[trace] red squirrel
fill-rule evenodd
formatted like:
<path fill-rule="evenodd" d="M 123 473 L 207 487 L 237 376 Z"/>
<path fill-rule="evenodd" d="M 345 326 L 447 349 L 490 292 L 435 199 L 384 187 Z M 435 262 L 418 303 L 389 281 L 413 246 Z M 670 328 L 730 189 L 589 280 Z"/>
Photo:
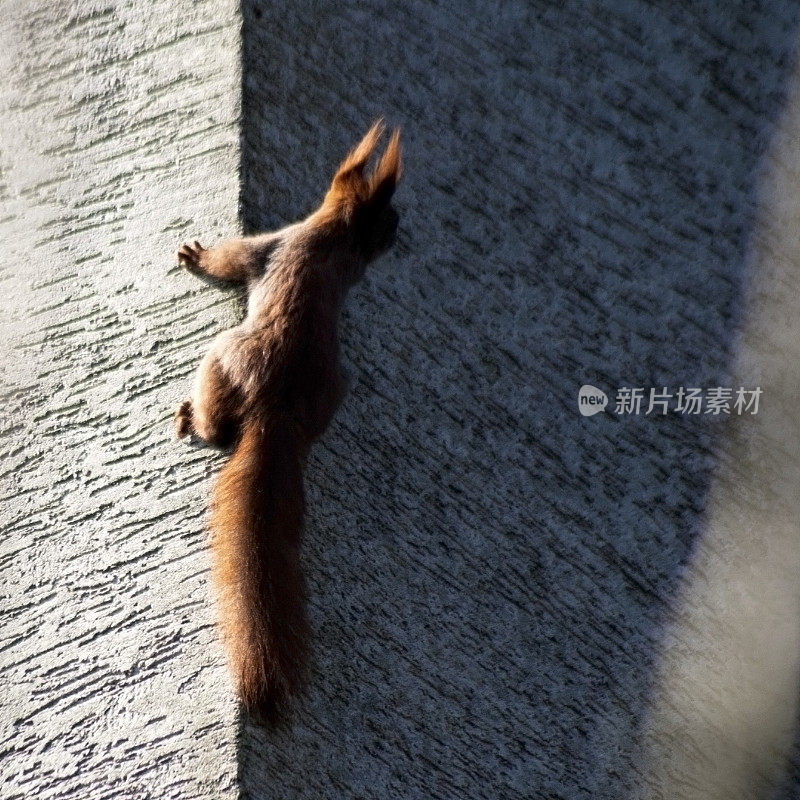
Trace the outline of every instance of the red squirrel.
<path fill-rule="evenodd" d="M 220 472 L 212 493 L 210 520 L 213 582 L 219 598 L 220 625 L 238 695 L 249 712 L 275 720 L 304 686 L 309 634 L 299 550 L 304 511 L 303 465 L 311 444 L 323 434 L 347 391 L 339 355 L 338 318 L 347 290 L 364 276 L 365 267 L 394 243 L 399 217 L 390 202 L 402 173 L 400 131 L 396 128 L 375 167 L 367 173 L 367 166 L 385 129 L 379 119 L 340 165 L 320 207 L 305 219 L 275 232 L 227 241 L 206 249 L 197 240 L 178 249 L 178 263 L 193 273 L 249 285 L 247 313 L 240 325 L 217 336 L 199 367 L 191 399 L 184 401 L 174 414 L 177 437 L 193 434 L 218 447 L 233 446 L 232 456 Z"/>

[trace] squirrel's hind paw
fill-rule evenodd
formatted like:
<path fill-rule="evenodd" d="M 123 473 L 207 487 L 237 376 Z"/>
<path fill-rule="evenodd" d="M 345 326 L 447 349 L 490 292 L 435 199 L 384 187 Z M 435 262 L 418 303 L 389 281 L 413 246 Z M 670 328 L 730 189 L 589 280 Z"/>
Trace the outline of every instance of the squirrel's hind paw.
<path fill-rule="evenodd" d="M 192 433 L 192 404 L 191 400 L 185 400 L 178 408 L 175 413 L 174 418 L 175 433 L 178 439 L 182 439 Z"/>

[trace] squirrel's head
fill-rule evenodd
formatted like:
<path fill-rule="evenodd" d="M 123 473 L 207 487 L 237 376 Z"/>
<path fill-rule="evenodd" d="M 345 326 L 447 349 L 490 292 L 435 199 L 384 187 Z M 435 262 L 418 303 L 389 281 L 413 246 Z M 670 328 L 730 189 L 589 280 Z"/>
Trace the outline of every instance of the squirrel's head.
<path fill-rule="evenodd" d="M 402 174 L 402 158 L 399 129 L 394 130 L 385 150 L 373 169 L 367 175 L 366 168 L 386 127 L 380 118 L 373 125 L 361 141 L 349 154 L 337 170 L 320 211 L 346 229 L 352 245 L 367 264 L 391 246 L 394 241 L 399 219 L 398 214 L 391 204 L 392 197 Z"/>

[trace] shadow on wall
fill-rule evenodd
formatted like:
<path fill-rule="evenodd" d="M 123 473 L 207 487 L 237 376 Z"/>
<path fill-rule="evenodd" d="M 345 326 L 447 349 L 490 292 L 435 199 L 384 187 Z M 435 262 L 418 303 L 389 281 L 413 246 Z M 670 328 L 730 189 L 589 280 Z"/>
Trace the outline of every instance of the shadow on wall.
<path fill-rule="evenodd" d="M 784 776 L 787 753 L 797 726 L 800 665 L 800 421 L 796 410 L 800 383 L 800 321 L 798 317 L 800 246 L 796 233 L 800 212 L 800 83 L 795 73 L 759 179 L 759 200 L 748 260 L 748 291 L 733 363 L 734 384 L 759 388 L 763 396 L 759 413 L 732 417 L 721 438 L 717 468 L 707 499 L 703 531 L 692 554 L 659 659 L 652 709 L 646 726 L 648 783 L 659 790 L 641 796 L 689 800 L 750 800 L 777 796 L 770 790 L 783 779 L 784 797 L 798 797 L 797 767 Z"/>
<path fill-rule="evenodd" d="M 263 230 L 294 220 L 315 208 L 339 159 L 378 114 L 404 128 L 407 174 L 396 198 L 402 217 L 399 242 L 350 296 L 343 323 L 344 353 L 354 389 L 307 469 L 308 521 L 303 555 L 311 596 L 315 660 L 309 696 L 298 706 L 290 729 L 271 733 L 244 723 L 239 734 L 240 780 L 244 797 L 498 797 L 618 798 L 636 789 L 634 742 L 641 726 L 666 609 L 701 526 L 715 444 L 725 422 L 710 416 L 578 414 L 577 388 L 589 382 L 613 395 L 619 387 L 727 386 L 760 162 L 774 129 L 796 41 L 796 10 L 775 2 L 734 9 L 724 1 L 661 10 L 643 2 L 552 5 L 412 2 L 384 7 L 320 2 L 309 12 L 294 3 L 244 1 L 242 215 L 245 228 Z"/>

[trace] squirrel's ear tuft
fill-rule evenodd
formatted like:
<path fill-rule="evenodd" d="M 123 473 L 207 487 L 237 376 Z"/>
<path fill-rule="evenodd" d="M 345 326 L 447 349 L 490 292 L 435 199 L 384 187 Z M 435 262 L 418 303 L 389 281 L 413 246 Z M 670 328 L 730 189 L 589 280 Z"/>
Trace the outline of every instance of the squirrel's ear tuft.
<path fill-rule="evenodd" d="M 385 150 L 372 173 L 366 178 L 364 174 L 365 169 L 376 148 L 385 128 L 384 120 L 379 118 L 372 126 L 361 141 L 348 155 L 338 169 L 322 206 L 338 215 L 350 215 L 355 208 L 366 205 L 374 209 L 389 203 L 402 174 L 402 156 L 400 142 L 400 129 L 395 129 Z"/>
<path fill-rule="evenodd" d="M 331 191 L 344 196 L 353 195 L 355 199 L 363 193 L 363 172 L 366 165 L 372 155 L 385 128 L 384 120 L 379 118 L 371 127 L 361 141 L 348 155 L 337 170 L 332 182 Z"/>
<path fill-rule="evenodd" d="M 402 160 L 402 150 L 400 142 L 400 129 L 396 128 L 393 132 L 387 147 L 369 180 L 369 201 L 378 204 L 388 204 L 402 176 L 403 167 Z"/>

